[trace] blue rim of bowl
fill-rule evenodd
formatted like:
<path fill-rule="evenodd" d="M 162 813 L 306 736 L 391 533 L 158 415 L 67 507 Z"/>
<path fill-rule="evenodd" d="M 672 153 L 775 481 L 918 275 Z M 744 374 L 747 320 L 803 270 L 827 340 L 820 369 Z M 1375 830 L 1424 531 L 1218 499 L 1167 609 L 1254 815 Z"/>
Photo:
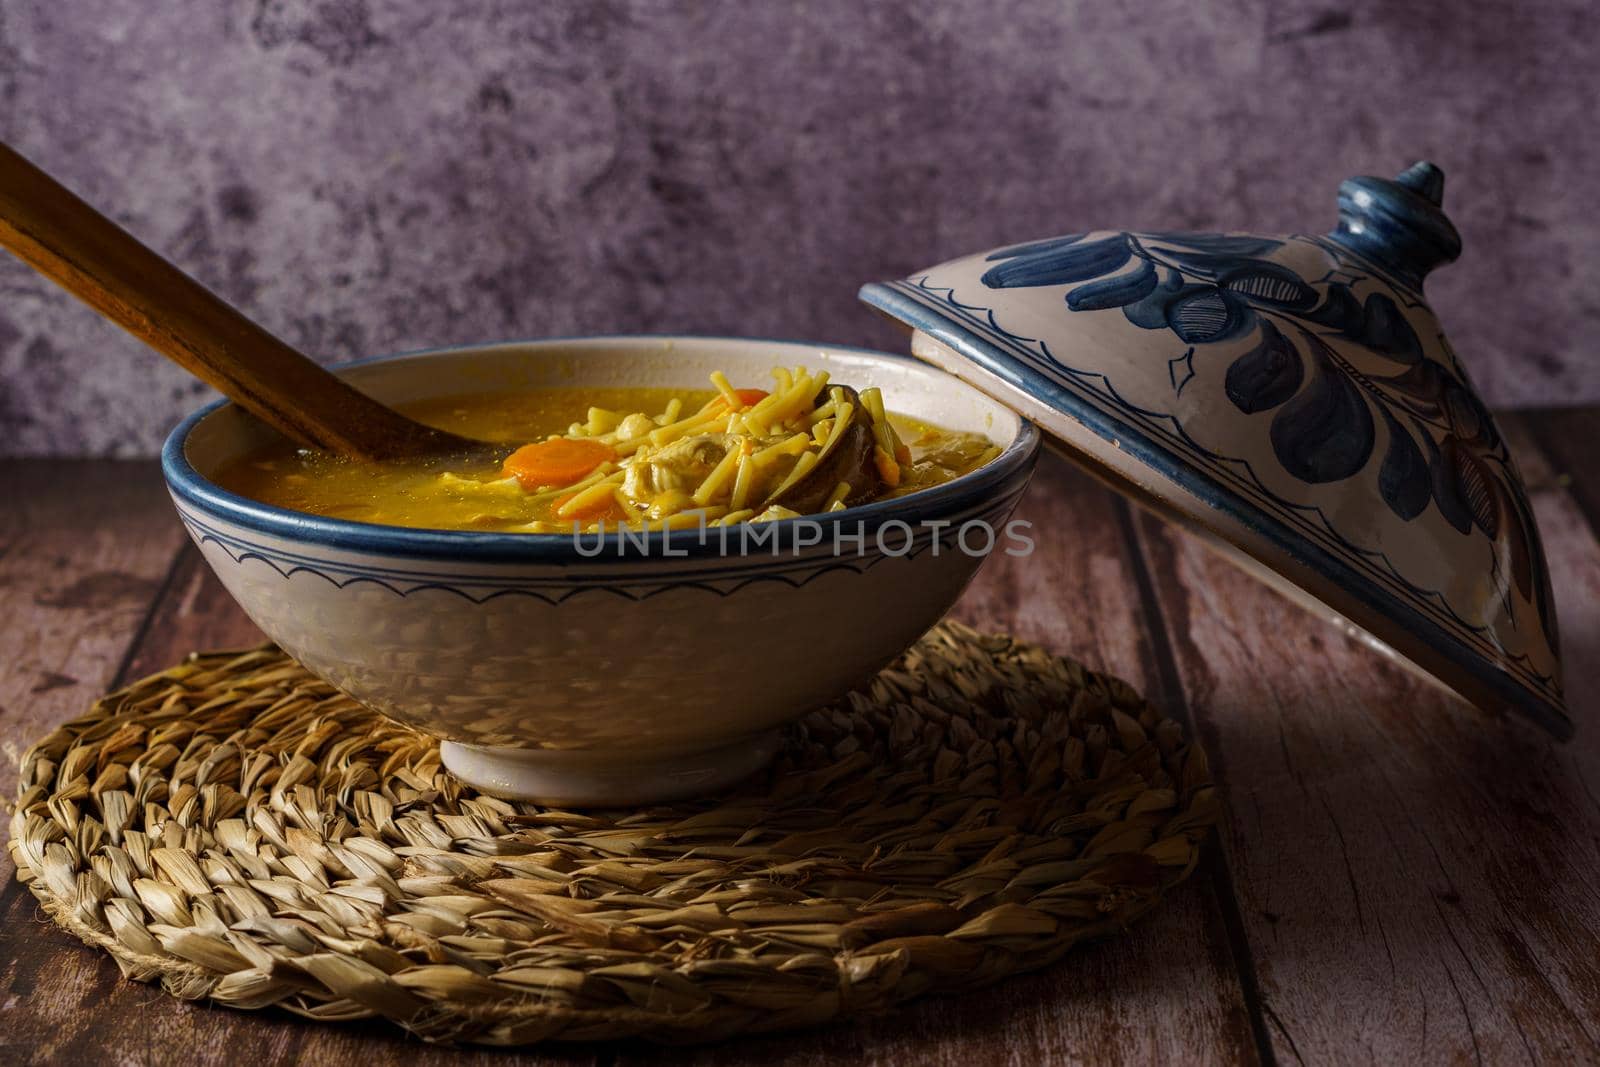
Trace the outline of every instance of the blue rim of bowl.
<path fill-rule="evenodd" d="M 184 452 L 189 433 L 204 419 L 233 402 L 222 398 L 188 415 L 168 434 L 161 452 L 161 469 L 169 489 L 178 499 L 208 514 L 257 531 L 300 542 L 395 557 L 492 563 L 517 562 L 594 565 L 603 562 L 637 563 L 644 558 L 699 558 L 728 555 L 716 539 L 702 538 L 696 528 L 657 532 L 627 540 L 619 551 L 595 556 L 580 555 L 571 534 L 504 533 L 408 528 L 324 517 L 262 503 L 221 488 L 194 469 Z M 891 522 L 917 523 L 967 509 L 985 500 L 1002 496 L 1029 477 L 1043 437 L 1031 421 L 1018 415 L 1019 427 L 1014 439 L 989 464 L 947 483 L 900 497 L 830 513 L 775 521 L 776 534 L 760 543 L 763 552 L 792 548 L 801 521 L 855 532 L 857 522 L 869 533 Z M 619 334 L 549 337 L 431 348 L 363 358 L 330 365 L 334 371 L 389 361 L 475 352 L 497 347 L 588 342 L 718 342 L 785 345 L 906 362 L 946 377 L 983 396 L 980 390 L 911 356 L 852 346 L 793 340 L 670 334 Z"/>
<path fill-rule="evenodd" d="M 1074 420 L 1180 487 L 1197 501 L 1224 514 L 1270 542 L 1283 556 L 1331 581 L 1342 592 L 1393 623 L 1397 630 L 1415 637 L 1484 690 L 1563 741 L 1572 738 L 1576 729 L 1563 703 L 1552 702 L 1323 549 L 1308 542 L 1195 467 L 1176 459 L 1135 425 L 1100 412 L 1063 388 L 1057 387 L 962 324 L 901 293 L 893 283 L 869 283 L 861 287 L 857 298 L 897 321 L 933 337 L 982 368 Z M 1337 605 L 1274 565 L 1269 558 L 1258 561 L 1348 619 Z M 1460 681 L 1424 666 L 1408 655 L 1408 660 L 1455 692 L 1467 696 Z M 1400 641 L 1351 622 L 1398 653 Z M 1068 456 L 1081 456 L 1079 448 L 1061 441 Z"/>

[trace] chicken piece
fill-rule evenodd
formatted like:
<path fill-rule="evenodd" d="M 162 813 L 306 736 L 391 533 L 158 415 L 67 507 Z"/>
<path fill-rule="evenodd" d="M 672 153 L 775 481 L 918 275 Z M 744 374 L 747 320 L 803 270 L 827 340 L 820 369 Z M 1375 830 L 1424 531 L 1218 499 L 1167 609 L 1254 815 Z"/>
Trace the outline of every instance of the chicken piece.
<path fill-rule="evenodd" d="M 727 454 L 730 449 L 740 447 L 742 438 L 728 434 L 706 434 L 681 438 L 658 448 L 641 448 L 628 464 L 622 491 L 633 500 L 650 501 L 660 494 L 672 490 L 692 493 Z"/>
<path fill-rule="evenodd" d="M 488 479 L 465 477 L 446 471 L 438 476 L 437 483 L 441 488 L 464 496 L 508 500 L 521 500 L 526 494 L 520 484 L 515 478 L 503 477 Z"/>
<path fill-rule="evenodd" d="M 639 413 L 632 413 L 622 419 L 615 432 L 619 441 L 627 441 L 644 436 L 656 428 L 656 423 L 646 415 Z"/>

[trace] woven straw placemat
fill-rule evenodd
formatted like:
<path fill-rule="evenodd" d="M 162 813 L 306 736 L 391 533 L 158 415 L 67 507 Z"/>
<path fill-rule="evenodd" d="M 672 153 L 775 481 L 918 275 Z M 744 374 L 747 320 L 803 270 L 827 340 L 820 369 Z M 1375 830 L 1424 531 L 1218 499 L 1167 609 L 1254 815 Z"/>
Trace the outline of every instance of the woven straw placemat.
<path fill-rule="evenodd" d="M 171 994 L 250 1009 L 276 1005 L 318 1021 L 383 1016 L 427 1040 L 500 1044 L 638 1036 L 680 1042 L 811 1025 L 840 1016 L 883 1011 L 923 993 L 977 986 L 1057 960 L 1078 941 L 1119 931 L 1190 873 L 1217 806 L 1203 753 L 1126 684 L 1016 641 L 944 622 L 863 689 L 801 721 L 773 768 L 722 797 L 639 810 L 573 813 L 482 797 L 441 771 L 436 741 L 382 718 L 316 680 L 277 649 L 201 655 L 107 697 L 25 753 L 10 846 L 20 875 L 57 923 L 113 955 L 127 977 L 159 981 Z"/>

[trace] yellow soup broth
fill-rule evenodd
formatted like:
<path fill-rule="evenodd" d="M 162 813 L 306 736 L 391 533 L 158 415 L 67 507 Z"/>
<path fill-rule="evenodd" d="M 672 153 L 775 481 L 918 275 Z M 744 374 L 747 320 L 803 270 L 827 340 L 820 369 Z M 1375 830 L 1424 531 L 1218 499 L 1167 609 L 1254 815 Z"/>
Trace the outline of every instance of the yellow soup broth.
<path fill-rule="evenodd" d="M 884 410 L 876 389 L 857 393 L 799 368 L 775 371 L 774 390 L 734 390 L 717 374 L 718 390 L 566 387 L 464 394 L 396 406 L 425 424 L 508 447 L 495 459 L 465 466 L 460 459 L 368 464 L 279 443 L 231 464 L 213 479 L 226 490 L 282 508 L 346 520 L 425 529 L 544 533 L 631 527 L 673 527 L 776 519 L 895 497 L 949 481 L 986 463 L 1000 450 L 984 436 L 942 428 Z"/>

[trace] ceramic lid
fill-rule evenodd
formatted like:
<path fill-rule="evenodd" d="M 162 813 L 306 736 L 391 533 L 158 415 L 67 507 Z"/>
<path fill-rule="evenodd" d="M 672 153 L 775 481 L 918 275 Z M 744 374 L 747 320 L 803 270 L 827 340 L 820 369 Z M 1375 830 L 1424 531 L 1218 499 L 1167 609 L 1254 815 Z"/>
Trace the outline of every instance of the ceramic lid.
<path fill-rule="evenodd" d="M 1442 210 L 1443 174 L 1435 165 L 1418 162 L 1395 180 L 1356 176 L 1339 187 L 1339 224 L 1328 236 L 1098 231 L 1035 241 L 956 259 L 897 281 L 865 285 L 861 299 L 914 328 L 912 350 L 1035 419 L 1071 456 L 1141 503 L 1195 528 L 1257 574 L 1487 710 L 1517 709 L 1563 739 L 1573 732 L 1562 697 L 1555 613 L 1535 520 L 1509 450 L 1422 295 L 1423 275 L 1460 253 L 1460 237 Z"/>

